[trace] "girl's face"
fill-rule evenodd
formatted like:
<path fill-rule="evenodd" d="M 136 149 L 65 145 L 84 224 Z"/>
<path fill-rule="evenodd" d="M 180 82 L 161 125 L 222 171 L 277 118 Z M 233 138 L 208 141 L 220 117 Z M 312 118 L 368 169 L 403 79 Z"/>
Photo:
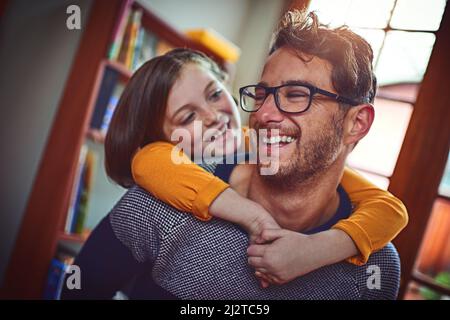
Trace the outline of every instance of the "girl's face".
<path fill-rule="evenodd" d="M 169 92 L 165 119 L 163 129 L 166 139 L 186 150 L 191 150 L 191 158 L 194 150 L 209 151 L 215 149 L 215 156 L 233 153 L 238 146 L 240 134 L 240 120 L 237 107 L 232 97 L 219 79 L 205 67 L 196 63 L 189 63 L 182 68 L 180 75 Z"/>

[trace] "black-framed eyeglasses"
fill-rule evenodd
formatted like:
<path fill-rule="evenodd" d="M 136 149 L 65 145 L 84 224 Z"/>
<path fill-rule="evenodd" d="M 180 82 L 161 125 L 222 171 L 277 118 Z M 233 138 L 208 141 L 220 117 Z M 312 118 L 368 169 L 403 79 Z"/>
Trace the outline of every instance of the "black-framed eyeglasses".
<path fill-rule="evenodd" d="M 297 114 L 305 112 L 310 108 L 313 98 L 315 94 L 320 94 L 339 102 L 354 106 L 360 104 L 353 100 L 325 90 L 321 89 L 309 84 L 284 84 L 276 87 L 269 87 L 261 85 L 251 85 L 245 86 L 239 89 L 240 97 L 240 104 L 242 109 L 247 112 L 255 112 L 259 110 L 268 96 L 273 93 L 276 106 L 280 110 L 286 113 L 293 113 Z"/>

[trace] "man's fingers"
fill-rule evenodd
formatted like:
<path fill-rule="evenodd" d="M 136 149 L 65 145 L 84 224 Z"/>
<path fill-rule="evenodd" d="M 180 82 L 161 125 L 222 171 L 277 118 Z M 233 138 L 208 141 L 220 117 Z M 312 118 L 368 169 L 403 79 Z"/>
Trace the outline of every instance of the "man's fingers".
<path fill-rule="evenodd" d="M 254 245 L 250 245 L 247 250 L 247 254 L 250 256 L 260 257 L 264 256 L 265 251 L 267 246 L 266 245 L 262 245 L 252 244 Z"/>
<path fill-rule="evenodd" d="M 260 257 L 249 257 L 248 260 L 248 264 L 255 268 L 255 269 L 258 268 L 263 267 L 263 259 Z"/>

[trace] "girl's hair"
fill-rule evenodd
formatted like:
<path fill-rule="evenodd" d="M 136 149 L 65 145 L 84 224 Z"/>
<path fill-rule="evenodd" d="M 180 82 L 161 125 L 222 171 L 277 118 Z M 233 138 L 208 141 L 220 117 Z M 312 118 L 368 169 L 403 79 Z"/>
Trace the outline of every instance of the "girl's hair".
<path fill-rule="evenodd" d="M 143 64 L 133 75 L 121 96 L 111 121 L 105 140 L 105 166 L 108 176 L 117 183 L 126 188 L 131 187 L 134 183 L 131 171 L 131 162 L 138 149 L 152 142 L 165 140 L 163 132 L 163 125 L 166 113 L 168 96 L 173 85 L 178 78 L 183 67 L 189 63 L 195 63 L 205 67 L 209 70 L 221 81 L 225 81 L 225 75 L 216 63 L 200 52 L 188 49 L 174 49 Z"/>

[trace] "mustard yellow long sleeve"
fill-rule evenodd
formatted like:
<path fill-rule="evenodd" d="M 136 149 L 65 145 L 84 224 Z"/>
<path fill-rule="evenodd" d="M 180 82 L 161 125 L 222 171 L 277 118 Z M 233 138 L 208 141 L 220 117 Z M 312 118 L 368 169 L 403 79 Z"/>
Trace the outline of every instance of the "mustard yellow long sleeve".
<path fill-rule="evenodd" d="M 361 265 L 367 262 L 370 254 L 382 248 L 389 242 L 395 238 L 408 222 L 408 218 L 407 209 L 401 201 L 390 193 L 377 187 L 368 181 L 356 172 L 346 167 L 344 173 L 341 183 L 348 194 L 354 207 L 353 213 L 349 218 L 339 221 L 333 228 L 339 229 L 347 233 L 353 240 L 358 248 L 360 255 L 347 260 L 355 265 Z"/>
<path fill-rule="evenodd" d="M 230 186 L 220 179 L 209 173 L 194 163 L 183 153 L 178 151 L 177 160 L 181 164 L 174 164 L 171 159 L 172 152 L 176 150 L 173 144 L 162 142 L 157 142 L 148 145 L 137 152 L 132 161 L 132 171 L 133 177 L 136 183 L 159 199 L 182 211 L 193 213 L 198 218 L 202 220 L 209 220 L 211 217 L 208 210 L 209 206 L 220 193 Z"/>
<path fill-rule="evenodd" d="M 209 220 L 211 216 L 208 210 L 210 205 L 218 195 L 226 189 L 229 185 L 195 164 L 185 155 L 181 153 L 182 164 L 174 164 L 170 157 L 175 148 L 171 143 L 157 142 L 148 145 L 137 152 L 132 163 L 132 172 L 136 183 L 163 201 L 182 211 L 191 212 L 198 218 L 202 220 Z M 348 218 L 337 223 L 333 228 L 339 229 L 347 233 L 353 240 L 361 254 L 347 260 L 351 263 L 359 265 L 366 263 L 371 253 L 383 247 L 389 242 L 404 228 L 408 220 L 407 211 L 401 201 L 388 192 L 378 188 L 352 170 L 346 168 L 341 182 L 355 208 L 353 214 Z"/>

